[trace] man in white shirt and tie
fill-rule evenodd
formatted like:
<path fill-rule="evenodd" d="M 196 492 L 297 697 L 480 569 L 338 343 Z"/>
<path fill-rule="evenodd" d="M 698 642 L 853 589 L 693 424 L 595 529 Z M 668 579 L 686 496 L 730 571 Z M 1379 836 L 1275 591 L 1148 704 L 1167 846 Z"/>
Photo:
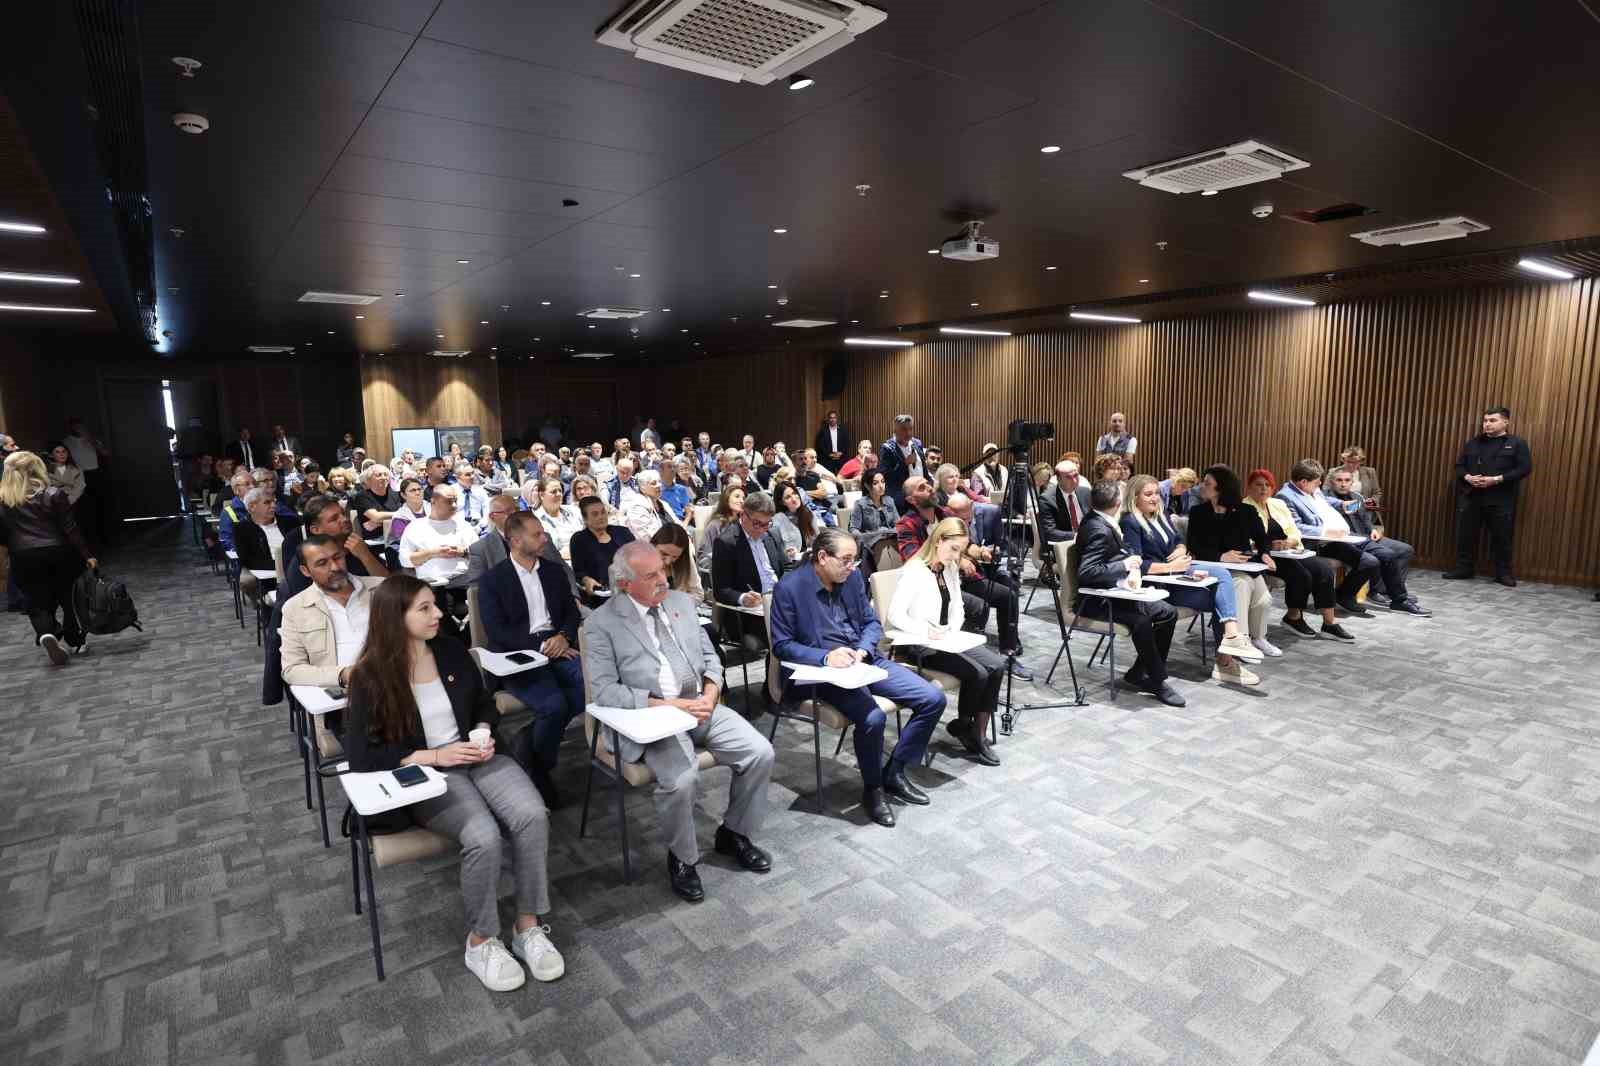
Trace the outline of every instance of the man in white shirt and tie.
<path fill-rule="evenodd" d="M 287 452 L 298 455 L 300 451 L 299 442 L 297 437 L 289 435 L 283 425 L 279 424 L 272 427 L 272 450 L 276 452 Z"/>

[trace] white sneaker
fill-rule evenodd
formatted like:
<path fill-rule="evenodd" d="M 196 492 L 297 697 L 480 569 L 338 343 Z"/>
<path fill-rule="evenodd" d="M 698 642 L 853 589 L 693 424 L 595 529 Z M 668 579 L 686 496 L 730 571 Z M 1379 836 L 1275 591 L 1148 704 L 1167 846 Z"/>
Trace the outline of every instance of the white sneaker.
<path fill-rule="evenodd" d="M 65 666 L 68 661 L 68 654 L 67 650 L 58 637 L 53 634 L 47 633 L 38 638 L 38 645 L 44 649 L 52 664 L 56 666 Z"/>
<path fill-rule="evenodd" d="M 1264 638 L 1253 638 L 1250 643 L 1265 656 L 1270 657 L 1278 657 L 1283 654 L 1281 649 L 1271 643 Z"/>
<path fill-rule="evenodd" d="M 564 959 L 548 937 L 549 925 L 537 925 L 515 934 L 511 947 L 512 953 L 526 963 L 532 976 L 543 983 L 553 981 L 564 975 Z"/>
<path fill-rule="evenodd" d="M 1243 634 L 1236 634 L 1221 641 L 1216 649 L 1217 653 L 1230 656 L 1250 662 L 1260 662 L 1265 652 L 1244 638 Z"/>
<path fill-rule="evenodd" d="M 497 937 L 491 937 L 475 947 L 468 941 L 464 958 L 466 967 L 491 991 L 503 992 L 515 990 L 525 985 L 526 975 L 516 961 Z"/>
<path fill-rule="evenodd" d="M 1212 679 L 1219 682 L 1236 684 L 1246 687 L 1253 687 L 1260 684 L 1261 677 L 1236 662 L 1230 667 L 1215 665 L 1212 674 Z"/>

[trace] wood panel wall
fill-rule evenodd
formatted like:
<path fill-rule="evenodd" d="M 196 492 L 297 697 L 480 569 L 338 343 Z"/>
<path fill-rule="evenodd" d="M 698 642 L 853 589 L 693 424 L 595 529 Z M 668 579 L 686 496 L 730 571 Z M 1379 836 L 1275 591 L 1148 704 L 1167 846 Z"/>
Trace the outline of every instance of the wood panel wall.
<path fill-rule="evenodd" d="M 1528 439 L 1534 455 L 1535 475 L 1523 489 L 1516 548 L 1518 572 L 1531 579 L 1584 583 L 1600 582 L 1600 557 L 1592 536 L 1600 518 L 1600 282 L 1588 279 L 1566 283 L 1423 293 L 1304 309 L 1276 309 L 1131 326 L 1099 326 L 1008 338 L 934 342 L 903 350 L 852 354 L 848 387 L 836 404 L 854 436 L 884 440 L 896 411 L 916 413 L 921 438 L 942 444 L 951 460 L 969 462 L 987 440 L 1003 443 L 1007 422 L 1018 417 L 1054 421 L 1057 440 L 1034 450 L 1038 460 L 1072 449 L 1088 455 L 1111 410 L 1123 410 L 1140 442 L 1137 470 L 1160 474 L 1169 466 L 1226 462 L 1241 470 L 1269 466 L 1281 480 L 1294 460 L 1310 456 L 1330 465 L 1345 444 L 1365 446 L 1382 479 L 1394 534 L 1415 545 L 1421 565 L 1442 566 L 1453 561 L 1452 463 L 1485 406 L 1503 403 L 1513 410 L 1512 430 Z"/>
<path fill-rule="evenodd" d="M 431 426 L 478 426 L 484 443 L 499 443 L 502 436 L 502 407 L 497 363 L 480 359 L 444 359 L 419 354 L 361 358 L 360 362 L 360 390 L 367 447 L 371 456 L 387 462 L 391 445 L 391 431 L 396 428 Z"/>

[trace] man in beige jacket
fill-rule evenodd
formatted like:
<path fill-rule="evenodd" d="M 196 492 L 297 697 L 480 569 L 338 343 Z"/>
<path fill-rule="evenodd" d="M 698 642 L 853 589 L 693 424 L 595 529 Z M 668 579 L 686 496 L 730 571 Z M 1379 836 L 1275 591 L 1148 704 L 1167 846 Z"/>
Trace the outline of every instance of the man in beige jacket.
<path fill-rule="evenodd" d="M 285 684 L 343 688 L 364 643 L 368 625 L 368 613 L 372 590 L 384 579 L 349 575 L 346 568 L 346 550 L 340 539 L 324 534 L 312 534 L 300 544 L 298 565 L 313 584 L 285 602 L 282 608 L 281 643 L 282 676 Z M 339 753 L 339 746 L 322 715 L 315 718 L 318 751 L 326 758 Z"/>

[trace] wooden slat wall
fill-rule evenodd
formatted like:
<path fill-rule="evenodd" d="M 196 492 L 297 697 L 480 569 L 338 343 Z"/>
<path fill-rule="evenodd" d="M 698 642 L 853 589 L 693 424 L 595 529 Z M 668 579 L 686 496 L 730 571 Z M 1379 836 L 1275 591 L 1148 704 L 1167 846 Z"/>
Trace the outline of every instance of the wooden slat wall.
<path fill-rule="evenodd" d="M 1088 455 L 1111 410 L 1124 410 L 1140 442 L 1138 470 L 1159 474 L 1168 466 L 1227 462 L 1242 470 L 1267 465 L 1282 479 L 1292 461 L 1308 455 L 1330 465 L 1345 444 L 1363 444 L 1381 475 L 1394 533 L 1415 545 L 1422 565 L 1445 566 L 1453 559 L 1452 464 L 1461 443 L 1475 431 L 1482 407 L 1503 402 L 1514 410 L 1513 430 L 1530 440 L 1536 473 L 1523 492 L 1517 544 L 1518 573 L 1532 579 L 1595 583 L 1600 572 L 1593 534 L 1600 522 L 1600 283 L 1588 279 L 1570 283 L 1456 290 L 1300 309 L 1268 310 L 1131 326 L 1103 326 L 993 340 L 940 341 L 898 351 L 852 355 L 848 388 L 836 403 L 853 435 L 885 439 L 893 413 L 907 410 L 918 416 L 920 437 L 941 443 L 951 460 L 969 461 L 985 441 L 1003 442 L 1006 423 L 1017 416 L 1054 421 L 1058 439 L 1034 450 L 1040 460 L 1070 449 Z M 808 388 L 808 423 L 820 407 Z"/>
<path fill-rule="evenodd" d="M 427 426 L 479 426 L 484 443 L 498 443 L 501 438 L 501 398 L 496 363 L 477 359 L 444 359 L 421 355 L 370 357 L 360 360 L 360 381 L 366 440 L 371 456 L 385 462 L 390 458 L 392 429 Z"/>

